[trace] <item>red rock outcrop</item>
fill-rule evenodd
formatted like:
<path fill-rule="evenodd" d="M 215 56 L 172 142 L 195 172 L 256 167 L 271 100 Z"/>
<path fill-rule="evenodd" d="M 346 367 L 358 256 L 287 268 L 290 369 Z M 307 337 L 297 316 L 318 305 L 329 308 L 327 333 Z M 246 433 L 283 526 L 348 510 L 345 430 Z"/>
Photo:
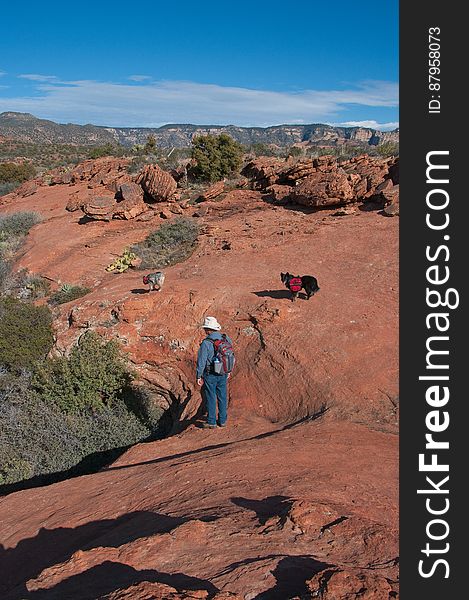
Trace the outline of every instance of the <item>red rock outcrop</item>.
<path fill-rule="evenodd" d="M 399 184 L 388 187 L 380 193 L 384 199 L 385 205 L 383 212 L 386 216 L 395 216 L 399 215 Z"/>
<path fill-rule="evenodd" d="M 177 183 L 170 174 L 162 170 L 158 165 L 154 164 L 145 166 L 135 179 L 136 183 L 140 184 L 147 195 L 152 202 L 157 202 L 170 201 L 177 188 Z"/>
<path fill-rule="evenodd" d="M 230 594 L 249 600 L 258 597 L 352 599 L 380 600 L 397 597 L 397 478 L 398 474 L 397 395 L 398 222 L 364 210 L 339 219 L 332 210 L 313 212 L 290 210 L 266 203 L 259 191 L 233 190 L 206 215 L 197 248 L 190 259 L 166 270 L 165 288 L 159 294 L 142 293 L 141 273 L 129 271 L 117 276 L 104 271 L 112 257 L 156 228 L 153 222 L 116 220 L 80 225 L 75 213 L 63 210 L 72 192 L 88 193 L 86 180 L 72 186 L 41 187 L 32 197 L 7 199 L 1 211 L 39 210 L 43 218 L 27 236 L 16 268 L 93 288 L 88 295 L 56 309 L 55 324 L 58 350 L 68 350 L 86 328 L 121 341 L 133 369 L 157 405 L 170 410 L 174 430 L 167 439 L 136 445 L 99 473 L 12 494 L 2 499 L 0 596 L 5 600 L 36 596 L 55 600 L 89 598 L 116 600 L 157 597 L 222 599 Z M 199 428 L 200 392 L 194 380 L 194 357 L 203 335 L 199 326 L 206 314 L 215 315 L 233 339 L 239 364 L 230 382 L 229 426 L 212 431 Z M 278 275 L 286 270 L 317 276 L 321 290 L 312 299 L 292 302 Z"/>
<path fill-rule="evenodd" d="M 215 183 L 208 188 L 202 193 L 198 199 L 200 201 L 207 201 L 215 199 L 223 193 L 225 189 L 225 180 L 220 181 Z"/>
<path fill-rule="evenodd" d="M 290 185 L 296 185 L 300 181 L 316 172 L 318 168 L 317 161 L 316 162 L 310 159 L 304 159 L 299 161 L 287 168 L 280 171 L 278 177 L 278 181 L 283 184 Z"/>
<path fill-rule="evenodd" d="M 260 157 L 262 158 L 257 158 L 247 164 L 241 171 L 241 175 L 251 180 L 252 188 L 260 190 L 278 182 L 278 175 L 285 167 L 285 160 L 273 158 Z"/>
<path fill-rule="evenodd" d="M 333 567 L 322 570 L 306 583 L 311 594 L 309 598 L 320 598 L 323 600 L 395 600 L 398 596 L 398 591 L 399 587 L 397 581 L 391 581 L 384 576 L 371 570 L 357 569 L 344 569 Z"/>
<path fill-rule="evenodd" d="M 128 588 L 103 596 L 99 600 L 244 600 L 244 597 L 237 594 L 233 594 L 229 592 L 219 592 L 214 595 L 203 589 L 199 590 L 189 590 L 179 591 L 171 586 L 159 583 L 150 583 L 146 581 L 139 584 L 133 585 Z"/>
<path fill-rule="evenodd" d="M 362 202 L 379 197 L 387 204 L 391 203 L 384 196 L 384 191 L 398 183 L 398 159 L 394 158 L 387 159 L 375 158 L 365 155 L 342 161 L 336 157 L 327 155 L 312 159 L 302 159 L 293 163 L 290 161 L 286 164 L 278 159 L 257 159 L 246 165 L 242 173 L 251 179 L 251 188 L 267 191 L 274 199 L 288 200 L 312 207 L 335 206 L 355 202 Z M 285 190 L 282 194 L 281 186 L 285 186 Z M 399 193 L 397 187 L 393 194 Z"/>
<path fill-rule="evenodd" d="M 103 157 L 103 158 L 87 160 L 81 163 L 71 170 L 62 171 L 58 170 L 50 174 L 51 180 L 51 185 L 70 184 L 76 184 L 80 182 L 86 182 L 89 187 L 106 186 L 110 186 L 110 191 L 117 191 L 117 186 L 114 190 L 112 187 L 117 185 L 117 181 L 122 182 L 131 180 L 130 176 L 127 172 L 127 168 L 130 163 L 130 159 L 126 158 Z"/>
<path fill-rule="evenodd" d="M 35 180 L 30 180 L 25 182 L 19 187 L 14 191 L 14 194 L 19 197 L 26 197 L 30 196 L 34 194 L 38 191 L 40 184 L 41 186 L 41 181 L 37 179 L 33 179 Z"/>
<path fill-rule="evenodd" d="M 291 195 L 292 199 L 299 204 L 315 207 L 330 206 L 334 206 L 340 204 L 345 204 L 356 200 L 353 188 L 346 173 L 341 169 L 337 169 L 333 172 L 323 172 L 319 171 L 311 175 L 296 187 Z"/>
<path fill-rule="evenodd" d="M 92 219 L 108 221 L 112 219 L 117 202 L 114 196 L 109 195 L 95 196 L 89 199 L 87 203 L 83 207 L 84 214 Z"/>

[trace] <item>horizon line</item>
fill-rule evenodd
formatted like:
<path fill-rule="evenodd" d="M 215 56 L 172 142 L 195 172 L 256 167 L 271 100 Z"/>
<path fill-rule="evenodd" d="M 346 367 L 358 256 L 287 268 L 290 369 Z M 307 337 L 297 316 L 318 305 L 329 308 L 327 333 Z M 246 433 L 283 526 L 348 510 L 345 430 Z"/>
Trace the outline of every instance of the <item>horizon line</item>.
<path fill-rule="evenodd" d="M 155 126 L 149 125 L 122 126 L 106 125 L 98 125 L 90 122 L 86 123 L 70 122 L 61 122 L 37 116 L 29 112 L 11 111 L 4 111 L 0 113 L 0 117 L 8 114 L 17 115 L 27 115 L 33 117 L 34 119 L 47 121 L 59 125 L 73 125 L 83 127 L 90 126 L 108 129 L 159 129 L 171 126 L 178 127 L 183 126 L 205 128 L 225 128 L 229 127 L 243 129 L 264 129 L 284 127 L 300 127 L 323 126 L 334 128 L 347 129 L 367 129 L 371 131 L 377 131 L 381 133 L 391 133 L 399 130 L 399 125 L 393 129 L 387 131 L 364 125 L 348 125 L 334 124 L 323 122 L 299 123 L 283 123 L 268 125 L 247 125 L 221 124 L 212 124 L 180 123 L 170 122 Z"/>

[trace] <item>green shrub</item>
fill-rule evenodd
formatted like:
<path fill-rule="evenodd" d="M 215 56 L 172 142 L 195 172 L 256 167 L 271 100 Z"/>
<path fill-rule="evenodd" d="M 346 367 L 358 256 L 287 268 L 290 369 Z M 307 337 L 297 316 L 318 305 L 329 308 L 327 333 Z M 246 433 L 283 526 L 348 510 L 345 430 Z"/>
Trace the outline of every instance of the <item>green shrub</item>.
<path fill-rule="evenodd" d="M 0 183 L 0 197 L 4 195 L 6 195 L 10 193 L 20 186 L 22 184 L 19 182 L 11 182 L 9 183 Z"/>
<path fill-rule="evenodd" d="M 132 249 L 142 260 L 141 264 L 139 268 L 144 269 L 155 269 L 173 265 L 187 259 L 191 255 L 195 248 L 199 230 L 197 225 L 193 219 L 181 217 L 161 225 L 156 231 L 149 234 L 144 241 L 132 247 Z"/>
<path fill-rule="evenodd" d="M 58 305 L 66 303 L 84 296 L 89 293 L 90 293 L 91 289 L 86 287 L 69 285 L 70 284 L 65 284 L 49 298 L 49 303 L 52 305 Z"/>
<path fill-rule="evenodd" d="M 0 292 L 4 293 L 8 288 L 10 284 L 11 278 L 11 263 L 7 260 L 3 260 L 0 253 Z"/>
<path fill-rule="evenodd" d="M 34 387 L 46 402 L 55 403 L 63 411 L 69 413 L 83 413 L 90 409 L 99 410 L 106 406 L 110 406 L 130 383 L 131 377 L 119 352 L 119 347 L 116 341 L 104 342 L 96 333 L 89 331 L 82 335 L 78 343 L 72 350 L 69 357 L 60 357 L 47 360 L 38 367 L 34 380 Z"/>
<path fill-rule="evenodd" d="M 277 155 L 277 152 L 268 144 L 259 142 L 255 142 L 246 148 L 246 153 L 251 153 L 258 157 L 272 157 Z"/>
<path fill-rule="evenodd" d="M 36 175 L 36 171 L 34 167 L 31 163 L 22 163 L 4 162 L 0 164 L 0 183 L 10 183 L 23 182 L 35 176 Z"/>
<path fill-rule="evenodd" d="M 0 241 L 6 241 L 12 238 L 25 236 L 34 225 L 40 222 L 40 216 L 35 212 L 24 211 L 2 216 L 0 216 Z"/>
<path fill-rule="evenodd" d="M 147 140 L 144 146 L 143 150 L 144 154 L 154 154 L 157 150 L 156 137 L 152 134 L 151 134 L 147 136 Z"/>
<path fill-rule="evenodd" d="M 96 146 L 88 151 L 88 158 L 95 159 L 108 156 L 112 156 L 119 157 L 124 156 L 126 152 L 124 147 L 119 145 L 114 145 L 111 143 L 107 143 L 101 146 Z"/>
<path fill-rule="evenodd" d="M 153 393 L 146 387 L 138 385 L 132 385 L 125 390 L 124 394 L 124 398 L 127 406 L 152 433 L 154 435 L 159 433 L 162 428 L 163 423 L 162 418 L 164 414 L 164 410 L 160 406 L 158 402 L 158 395 L 161 399 L 161 393 Z"/>
<path fill-rule="evenodd" d="M 0 373 L 0 485 L 14 483 L 31 477 L 74 469 L 73 475 L 88 472 L 101 467 L 110 459 L 106 456 L 96 456 L 96 453 L 107 453 L 112 449 L 125 447 L 147 438 L 150 432 L 127 407 L 124 401 L 118 397 L 111 406 L 104 406 L 98 411 L 81 414 L 69 414 L 62 412 L 56 404 L 44 400 L 31 386 L 30 373 L 16 375 Z"/>
<path fill-rule="evenodd" d="M 298 146 L 293 145 L 288 148 L 286 156 L 289 157 L 297 158 L 304 155 L 304 149 Z"/>
<path fill-rule="evenodd" d="M 0 364 L 5 366 L 12 370 L 19 370 L 30 367 L 40 360 L 45 358 L 52 348 L 53 342 L 52 317 L 50 310 L 45 306 L 38 307 L 10 297 L 0 299 Z"/>
<path fill-rule="evenodd" d="M 136 174 L 145 166 L 154 162 L 153 160 L 146 156 L 139 154 L 137 150 L 132 151 L 137 154 L 130 162 L 126 169 L 129 174 Z"/>
<path fill-rule="evenodd" d="M 226 177 L 228 177 L 238 172 L 242 165 L 243 149 L 241 145 L 226 134 L 222 134 L 218 136 L 209 135 L 193 137 L 192 146 L 192 158 L 195 159 L 197 164 L 190 169 L 190 175 L 195 179 L 212 182 L 218 181 Z"/>
<path fill-rule="evenodd" d="M 386 142 L 377 146 L 376 151 L 379 155 L 383 157 L 398 156 L 399 154 L 399 144 L 391 142 Z"/>

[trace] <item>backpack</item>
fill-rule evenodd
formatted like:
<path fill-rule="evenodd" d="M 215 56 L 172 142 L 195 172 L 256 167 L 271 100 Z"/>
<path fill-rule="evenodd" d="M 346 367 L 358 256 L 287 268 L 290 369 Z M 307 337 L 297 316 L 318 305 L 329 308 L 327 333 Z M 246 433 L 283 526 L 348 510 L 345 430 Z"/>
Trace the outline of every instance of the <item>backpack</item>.
<path fill-rule="evenodd" d="M 302 281 L 301 277 L 293 277 L 288 281 L 288 286 L 291 292 L 299 292 L 302 288 Z"/>
<path fill-rule="evenodd" d="M 215 340 L 211 340 L 214 346 L 214 359 L 212 365 L 214 373 L 219 374 L 228 374 L 233 370 L 235 363 L 235 357 L 232 345 L 227 339 L 226 334 L 222 334 L 222 339 Z"/>

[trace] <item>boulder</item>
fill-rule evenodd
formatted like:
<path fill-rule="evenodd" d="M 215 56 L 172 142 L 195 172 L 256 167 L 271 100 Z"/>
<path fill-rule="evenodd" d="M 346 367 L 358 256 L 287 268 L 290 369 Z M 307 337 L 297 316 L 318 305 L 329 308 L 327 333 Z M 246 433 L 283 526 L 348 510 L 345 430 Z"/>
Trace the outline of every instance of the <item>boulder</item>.
<path fill-rule="evenodd" d="M 253 160 L 246 165 L 241 171 L 241 175 L 251 180 L 251 187 L 254 189 L 264 189 L 278 181 L 278 174 L 287 166 L 284 159 L 260 157 Z"/>
<path fill-rule="evenodd" d="M 89 187 L 95 187 L 101 185 L 111 185 L 114 180 L 119 179 L 123 179 L 131 180 L 127 172 L 127 168 L 130 162 L 129 158 L 102 157 L 104 158 L 86 160 L 78 165 L 72 170 L 56 170 L 51 173 L 50 185 L 54 185 L 84 182 L 88 182 Z"/>
<path fill-rule="evenodd" d="M 83 207 L 83 211 L 86 216 L 95 220 L 103 220 L 108 221 L 112 219 L 117 202 L 113 196 L 97 196 L 91 198 Z"/>
<path fill-rule="evenodd" d="M 265 190 L 271 200 L 272 200 L 276 203 L 281 204 L 287 203 L 290 199 L 291 195 L 295 188 L 292 186 L 273 184 Z"/>
<path fill-rule="evenodd" d="M 117 191 L 118 198 L 121 200 L 126 201 L 137 203 L 143 202 L 144 194 L 143 190 L 140 186 L 133 182 L 123 182 L 119 187 Z"/>
<path fill-rule="evenodd" d="M 374 158 L 364 155 L 351 160 L 343 166 L 348 174 L 357 174 L 360 178 L 360 183 L 355 185 L 355 192 L 358 199 L 365 199 L 373 196 L 380 192 L 381 186 L 387 187 L 386 180 L 390 178 L 389 169 L 390 164 L 388 159 Z"/>
<path fill-rule="evenodd" d="M 383 197 L 385 202 L 385 206 L 382 213 L 386 216 L 399 216 L 399 185 L 395 185 L 388 188 L 381 193 Z"/>
<path fill-rule="evenodd" d="M 314 575 L 312 579 L 306 582 L 307 587 L 311 594 L 310 598 L 315 598 L 319 597 L 323 600 L 338 600 L 339 598 L 369 600 L 390 600 L 398 597 L 397 592 L 397 585 L 392 583 L 389 579 L 377 572 L 371 569 L 354 569 L 352 568 L 344 569 L 337 567 L 331 567 L 322 570 Z"/>
<path fill-rule="evenodd" d="M 203 201 L 212 200 L 219 196 L 224 192 L 225 186 L 225 182 L 226 181 L 222 180 L 212 185 L 206 190 L 204 192 L 198 199 L 199 202 Z"/>
<path fill-rule="evenodd" d="M 337 165 L 337 158 L 332 155 L 323 155 L 313 159 L 313 166 L 319 170 L 325 171 Z"/>
<path fill-rule="evenodd" d="M 192 216 L 196 218 L 198 218 L 206 216 L 208 214 L 209 210 L 207 206 L 201 206 L 194 212 Z"/>
<path fill-rule="evenodd" d="M 177 166 L 177 168 L 170 169 L 169 173 L 173 178 L 176 182 L 178 188 L 183 188 L 183 189 L 187 187 L 188 183 L 187 165 Z"/>
<path fill-rule="evenodd" d="M 311 175 L 318 170 L 316 166 L 314 166 L 314 161 L 311 159 L 304 159 L 299 161 L 292 166 L 280 172 L 278 178 L 279 183 L 290 185 L 296 185 L 298 181 L 300 181 L 306 178 Z"/>
<path fill-rule="evenodd" d="M 153 202 L 159 202 L 170 201 L 177 188 L 177 184 L 173 177 L 167 172 L 162 170 L 157 164 L 145 166 L 136 177 L 135 182 L 140 185 L 147 195 L 149 200 Z"/>
<path fill-rule="evenodd" d="M 147 211 L 148 207 L 143 201 L 143 199 L 139 200 L 135 199 L 127 199 L 119 202 L 117 204 L 113 211 L 112 217 L 116 219 L 122 219 L 129 220 L 134 218 L 142 214 Z"/>
<path fill-rule="evenodd" d="M 67 211 L 72 212 L 82 209 L 83 205 L 83 200 L 76 194 L 72 194 L 74 195 L 71 195 L 65 207 Z"/>
<path fill-rule="evenodd" d="M 346 174 L 341 168 L 334 173 L 318 171 L 306 179 L 292 191 L 291 198 L 300 205 L 315 207 L 330 206 L 345 204 L 356 200 L 355 194 Z"/>
<path fill-rule="evenodd" d="M 62 171 L 56 170 L 58 171 L 52 172 L 49 182 L 50 185 L 61 185 L 59 184 L 66 185 L 72 183 L 72 172 L 68 170 L 66 171 Z"/>
<path fill-rule="evenodd" d="M 136 218 L 136 221 L 142 222 L 146 222 L 149 221 L 154 218 L 157 214 L 155 211 L 151 210 L 147 210 L 147 211 L 143 213 Z"/>

